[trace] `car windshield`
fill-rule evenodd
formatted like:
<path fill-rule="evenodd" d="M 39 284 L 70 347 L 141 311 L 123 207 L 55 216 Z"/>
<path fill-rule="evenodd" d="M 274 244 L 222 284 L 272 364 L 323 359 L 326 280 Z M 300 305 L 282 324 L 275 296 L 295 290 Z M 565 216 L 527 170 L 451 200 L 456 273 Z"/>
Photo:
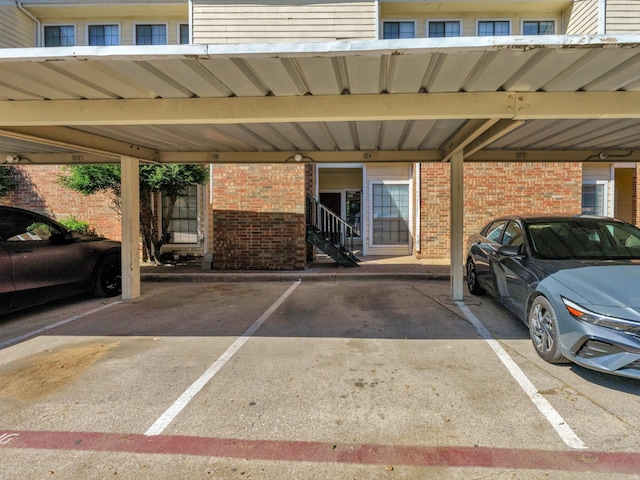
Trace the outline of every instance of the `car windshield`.
<path fill-rule="evenodd" d="M 627 259 L 640 259 L 640 229 L 625 223 L 605 219 L 577 218 L 541 221 L 528 224 L 528 230 L 534 256 L 546 259 L 600 259 L 604 260 Z"/>

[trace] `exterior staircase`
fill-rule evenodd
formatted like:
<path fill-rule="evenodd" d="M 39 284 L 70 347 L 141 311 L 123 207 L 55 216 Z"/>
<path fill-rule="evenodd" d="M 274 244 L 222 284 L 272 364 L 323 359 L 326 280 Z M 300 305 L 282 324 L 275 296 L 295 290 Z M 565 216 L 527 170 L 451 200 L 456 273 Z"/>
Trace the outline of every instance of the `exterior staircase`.
<path fill-rule="evenodd" d="M 353 246 L 354 230 L 346 221 L 312 197 L 307 196 L 306 207 L 306 237 L 307 241 L 328 255 L 340 265 L 344 267 L 359 267 L 359 259 L 353 254 Z"/>

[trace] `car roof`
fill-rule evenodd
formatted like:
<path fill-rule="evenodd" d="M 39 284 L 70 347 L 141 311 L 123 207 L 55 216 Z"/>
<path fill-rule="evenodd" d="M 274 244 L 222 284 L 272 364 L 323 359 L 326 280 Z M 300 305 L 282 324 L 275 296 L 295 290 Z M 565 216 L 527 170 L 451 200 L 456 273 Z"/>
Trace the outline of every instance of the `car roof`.
<path fill-rule="evenodd" d="M 538 214 L 523 214 L 517 215 L 507 215 L 495 218 L 490 223 L 502 220 L 518 220 L 527 223 L 534 223 L 550 221 L 573 221 L 583 219 L 591 219 L 589 220 L 616 222 L 624 223 L 623 221 L 615 218 L 602 216 L 582 215 L 560 215 Z"/>

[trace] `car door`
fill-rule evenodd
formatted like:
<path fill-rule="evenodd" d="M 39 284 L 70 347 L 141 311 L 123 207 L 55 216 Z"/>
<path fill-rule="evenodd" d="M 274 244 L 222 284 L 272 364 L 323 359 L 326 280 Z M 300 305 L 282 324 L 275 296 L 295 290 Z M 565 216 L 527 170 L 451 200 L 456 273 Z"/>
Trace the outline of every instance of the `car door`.
<path fill-rule="evenodd" d="M 14 286 L 11 258 L 9 254 L 4 250 L 2 246 L 4 242 L 1 242 L 1 231 L 0 234 L 0 315 L 10 310 L 11 303 L 13 298 L 15 289 Z"/>
<path fill-rule="evenodd" d="M 527 267 L 527 256 L 525 250 L 525 241 L 522 228 L 516 221 L 511 220 L 506 227 L 500 241 L 500 247 L 496 251 L 491 264 L 496 290 L 502 302 L 511 310 L 519 314 L 525 296 L 523 279 L 526 275 Z"/>
<path fill-rule="evenodd" d="M 39 216 L 32 215 L 28 212 L 12 212 L 3 215 L 3 222 L 11 222 L 13 230 L 2 244 L 3 250 L 11 259 L 11 263 L 15 293 L 12 302 L 12 309 L 24 305 L 35 305 L 60 296 L 60 292 L 68 292 L 78 288 L 81 262 L 78 252 L 78 245 L 72 243 L 54 240 L 64 238 L 64 233 L 59 226 Z"/>
<path fill-rule="evenodd" d="M 495 293 L 495 283 L 493 278 L 492 267 L 491 263 L 495 256 L 497 250 L 500 245 L 499 241 L 507 224 L 507 220 L 499 220 L 493 222 L 484 229 L 472 247 L 472 251 L 474 255 L 474 261 L 476 265 L 476 274 L 479 284 L 491 293 Z"/>

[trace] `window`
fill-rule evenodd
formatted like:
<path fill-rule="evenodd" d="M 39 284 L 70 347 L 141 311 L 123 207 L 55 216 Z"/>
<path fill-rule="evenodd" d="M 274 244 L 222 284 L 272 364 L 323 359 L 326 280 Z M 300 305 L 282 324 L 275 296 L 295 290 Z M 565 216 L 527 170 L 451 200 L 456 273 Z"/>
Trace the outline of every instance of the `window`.
<path fill-rule="evenodd" d="M 488 226 L 484 235 L 488 239 L 494 242 L 498 242 L 505 226 L 507 221 L 503 221 L 499 221 L 495 222 Z"/>
<path fill-rule="evenodd" d="M 136 25 L 135 31 L 136 33 L 136 45 L 166 45 L 167 43 L 166 25 L 162 24 L 154 24 L 152 25 Z"/>
<path fill-rule="evenodd" d="M 179 44 L 189 44 L 190 42 L 189 25 L 187 24 L 179 24 Z"/>
<path fill-rule="evenodd" d="M 549 21 L 523 21 L 522 32 L 523 35 L 551 35 L 555 33 L 555 21 L 551 20 Z"/>
<path fill-rule="evenodd" d="M 119 45 L 119 32 L 118 25 L 89 25 L 88 30 L 88 44 L 91 46 L 110 46 Z"/>
<path fill-rule="evenodd" d="M 32 215 L 28 213 L 8 211 L 10 212 L 3 212 L 2 218 L 0 218 L 0 241 L 18 242 L 31 241 L 48 241 L 52 235 L 62 235 L 63 233 L 58 226 L 43 219 Z"/>
<path fill-rule="evenodd" d="M 506 20 L 483 20 L 478 22 L 478 36 L 501 36 L 510 35 L 510 21 Z"/>
<path fill-rule="evenodd" d="M 428 21 L 428 28 L 427 26 L 428 37 L 432 38 L 441 37 L 456 37 L 461 35 L 461 30 L 460 21 Z"/>
<path fill-rule="evenodd" d="M 409 185 L 405 184 L 372 184 L 372 199 L 373 207 L 372 236 L 373 244 L 409 244 Z"/>
<path fill-rule="evenodd" d="M 383 39 L 392 39 L 415 38 L 415 22 L 411 21 L 396 21 L 392 22 L 383 22 Z"/>
<path fill-rule="evenodd" d="M 501 244 L 505 246 L 519 246 L 524 244 L 524 240 L 521 227 L 515 222 L 511 221 L 508 225 L 501 240 Z"/>
<path fill-rule="evenodd" d="M 75 26 L 45 26 L 44 29 L 45 43 L 45 47 L 75 46 Z"/>
<path fill-rule="evenodd" d="M 589 215 L 605 216 L 607 214 L 605 201 L 606 197 L 606 183 L 596 183 L 594 184 L 583 184 L 582 189 L 582 214 Z"/>
<path fill-rule="evenodd" d="M 165 238 L 168 243 L 196 244 L 198 240 L 198 206 L 197 198 L 198 189 L 196 184 L 189 186 L 185 195 L 178 197 L 174 206 L 169 226 L 165 234 Z M 163 199 L 163 218 L 167 215 L 170 203 L 169 198 L 165 196 Z"/>

